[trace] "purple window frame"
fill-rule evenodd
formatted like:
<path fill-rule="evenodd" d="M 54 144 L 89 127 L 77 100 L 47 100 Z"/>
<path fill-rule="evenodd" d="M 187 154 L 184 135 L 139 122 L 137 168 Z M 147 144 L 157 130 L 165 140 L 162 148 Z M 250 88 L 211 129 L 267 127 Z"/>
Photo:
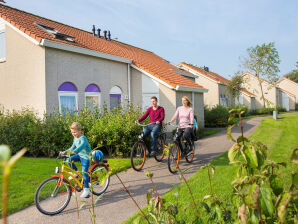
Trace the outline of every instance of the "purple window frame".
<path fill-rule="evenodd" d="M 69 82 L 65 82 L 63 83 L 59 86 L 58 91 L 64 91 L 73 92 L 77 92 L 77 88 L 76 87 L 73 83 Z"/>
<path fill-rule="evenodd" d="M 101 92 L 99 87 L 95 84 L 90 84 L 85 88 L 85 92 L 96 92 L 100 93 Z"/>
<path fill-rule="evenodd" d="M 117 97 L 118 99 L 118 103 L 119 107 L 118 107 L 120 110 L 121 98 L 121 94 L 110 94 L 110 98 L 113 97 Z M 110 105 L 111 110 L 112 109 L 112 105 Z"/>

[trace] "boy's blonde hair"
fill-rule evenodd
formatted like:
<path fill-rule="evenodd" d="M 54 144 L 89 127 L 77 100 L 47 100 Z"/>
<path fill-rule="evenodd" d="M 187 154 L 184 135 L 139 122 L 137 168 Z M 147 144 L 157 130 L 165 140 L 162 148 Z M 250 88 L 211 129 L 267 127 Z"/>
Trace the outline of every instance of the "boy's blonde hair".
<path fill-rule="evenodd" d="M 191 102 L 187 96 L 183 96 L 182 99 L 185 99 L 187 101 L 187 105 L 188 107 L 192 107 L 192 103 Z"/>
<path fill-rule="evenodd" d="M 70 126 L 70 129 L 72 129 L 80 131 L 82 130 L 81 124 L 77 122 L 73 122 Z"/>

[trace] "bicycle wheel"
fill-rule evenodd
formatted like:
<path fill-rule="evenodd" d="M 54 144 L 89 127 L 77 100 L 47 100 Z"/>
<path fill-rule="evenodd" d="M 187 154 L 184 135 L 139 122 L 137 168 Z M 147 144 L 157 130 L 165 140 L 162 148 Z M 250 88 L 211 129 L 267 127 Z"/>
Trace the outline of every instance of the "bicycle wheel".
<path fill-rule="evenodd" d="M 146 153 L 146 147 L 142 141 L 139 141 L 135 143 L 131 151 L 131 164 L 134 170 L 139 171 L 141 170 L 144 165 L 145 161 Z"/>
<path fill-rule="evenodd" d="M 108 174 L 108 168 L 102 164 L 97 164 L 91 171 L 90 183 L 92 186 L 93 190 L 93 194 L 98 196 L 104 193 L 107 189 L 109 185 L 110 181 L 110 177 Z"/>
<path fill-rule="evenodd" d="M 163 136 L 159 136 L 157 140 L 157 151 L 155 156 L 154 157 L 156 161 L 161 162 L 164 156 L 165 141 L 164 140 Z"/>
<path fill-rule="evenodd" d="M 175 173 L 177 172 L 177 168 L 179 163 L 180 151 L 179 147 L 177 143 L 173 143 L 175 144 L 170 148 L 169 152 L 168 161 L 168 168 L 171 173 Z"/>
<path fill-rule="evenodd" d="M 194 142 L 191 143 L 193 144 L 189 147 L 191 147 L 191 151 L 185 156 L 186 161 L 189 163 L 191 163 L 193 161 L 195 150 Z"/>
<path fill-rule="evenodd" d="M 67 206 L 70 200 L 72 192 L 70 187 L 67 181 L 65 180 L 64 179 L 60 187 L 59 185 L 60 181 L 60 177 L 51 177 L 40 184 L 35 194 L 35 203 L 38 210 L 42 213 L 48 215 L 55 215 L 63 211 Z"/>

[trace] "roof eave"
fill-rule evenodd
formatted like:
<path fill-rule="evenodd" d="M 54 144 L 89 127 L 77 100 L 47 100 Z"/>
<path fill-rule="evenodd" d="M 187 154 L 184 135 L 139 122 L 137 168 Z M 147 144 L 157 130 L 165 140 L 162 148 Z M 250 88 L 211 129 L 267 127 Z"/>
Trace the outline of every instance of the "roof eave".
<path fill-rule="evenodd" d="M 177 91 L 181 91 L 192 92 L 196 92 L 201 93 L 208 92 L 208 89 L 196 88 L 181 86 L 177 85 L 175 89 Z"/>
<path fill-rule="evenodd" d="M 59 43 L 57 42 L 44 39 L 41 40 L 40 46 L 52 48 L 62 50 L 68 51 L 70 52 L 82 54 L 95 57 L 101 58 L 114 61 L 130 64 L 132 63 L 132 60 L 104 53 L 97 51 L 91 50 L 84 48 L 74 46 L 66 44 Z"/>

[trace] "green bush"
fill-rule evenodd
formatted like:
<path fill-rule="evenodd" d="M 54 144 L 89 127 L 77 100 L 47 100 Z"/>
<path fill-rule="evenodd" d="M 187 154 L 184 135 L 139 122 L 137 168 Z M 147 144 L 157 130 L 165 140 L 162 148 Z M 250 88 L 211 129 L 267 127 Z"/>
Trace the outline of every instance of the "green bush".
<path fill-rule="evenodd" d="M 204 108 L 205 126 L 208 127 L 225 127 L 228 125 L 229 109 L 223 106 L 219 105 L 216 106 L 212 108 L 208 108 L 206 105 Z"/>
<path fill-rule="evenodd" d="M 102 111 L 92 111 L 86 110 L 64 116 L 59 113 L 55 112 L 49 114 L 45 114 L 42 120 L 36 114 L 28 109 L 24 109 L 20 111 L 4 112 L 0 112 L 0 144 L 5 144 L 10 145 L 13 154 L 24 147 L 28 148 L 27 156 L 39 157 L 43 156 L 50 157 L 54 157 L 60 151 L 65 150 L 71 146 L 73 138 L 69 130 L 70 123 L 76 121 L 82 124 L 82 131 L 89 141 L 92 147 L 103 146 L 109 154 L 126 155 L 130 154 L 130 149 L 140 133 L 142 128 L 134 123 L 141 115 L 141 110 L 130 107 L 109 111 L 105 109 Z"/>
<path fill-rule="evenodd" d="M 298 103 L 296 103 L 295 106 L 295 111 L 298 111 Z"/>

